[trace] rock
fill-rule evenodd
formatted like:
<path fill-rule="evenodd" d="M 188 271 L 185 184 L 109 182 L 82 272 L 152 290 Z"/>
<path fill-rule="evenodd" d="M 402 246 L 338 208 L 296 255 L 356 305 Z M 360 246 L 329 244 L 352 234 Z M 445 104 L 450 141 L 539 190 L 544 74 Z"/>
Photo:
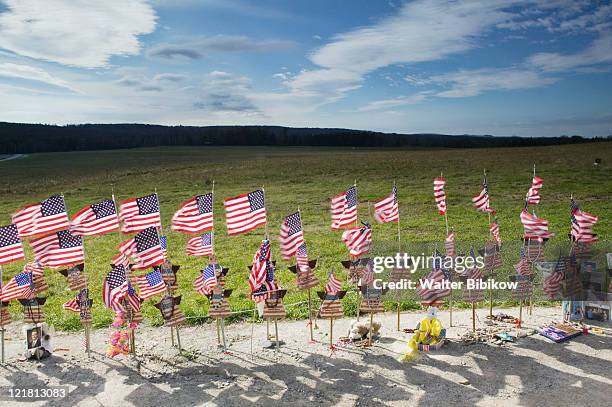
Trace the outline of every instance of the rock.
<path fill-rule="evenodd" d="M 464 379 L 460 379 L 457 383 L 463 385 L 469 385 L 470 383 L 471 382 L 467 379 L 463 378 Z"/>

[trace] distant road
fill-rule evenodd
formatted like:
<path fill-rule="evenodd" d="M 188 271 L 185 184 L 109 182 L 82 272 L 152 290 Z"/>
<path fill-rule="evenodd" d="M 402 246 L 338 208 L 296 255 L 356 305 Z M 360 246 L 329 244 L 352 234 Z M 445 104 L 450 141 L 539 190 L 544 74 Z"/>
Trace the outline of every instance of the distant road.
<path fill-rule="evenodd" d="M 0 161 L 6 161 L 23 158 L 27 157 L 27 154 L 14 154 L 12 155 L 0 155 Z"/>

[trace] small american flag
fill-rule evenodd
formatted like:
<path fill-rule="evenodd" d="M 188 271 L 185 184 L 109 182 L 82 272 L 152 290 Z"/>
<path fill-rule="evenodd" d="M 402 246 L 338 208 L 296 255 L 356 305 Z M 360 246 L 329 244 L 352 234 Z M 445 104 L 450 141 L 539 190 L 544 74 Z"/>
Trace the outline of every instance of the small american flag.
<path fill-rule="evenodd" d="M 252 192 L 224 200 L 224 205 L 226 213 L 226 222 L 229 236 L 235 236 L 250 231 L 261 225 L 265 225 L 267 221 L 265 203 L 265 195 L 263 190 L 257 190 Z"/>
<path fill-rule="evenodd" d="M 41 265 L 54 268 L 83 262 L 85 257 L 84 254 L 83 240 L 82 236 L 73 236 L 69 230 L 62 230 L 52 234 L 31 240 L 30 244 L 38 260 Z"/>
<path fill-rule="evenodd" d="M 295 256 L 298 249 L 304 242 L 303 228 L 302 227 L 300 212 L 299 211 L 287 216 L 284 220 L 280 230 L 280 248 L 283 259 L 287 260 Z"/>
<path fill-rule="evenodd" d="M 203 195 L 198 195 L 183 203 L 177 212 L 173 216 L 171 224 L 171 229 L 177 231 L 188 233 L 199 233 L 213 228 L 213 192 Z"/>
<path fill-rule="evenodd" d="M 0 302 L 5 302 L 21 298 L 30 298 L 34 293 L 34 286 L 32 272 L 22 272 L 11 278 L 2 288 L 2 293 L 0 297 Z"/>
<path fill-rule="evenodd" d="M 11 225 L 0 227 L 0 265 L 24 259 L 25 257 L 21 241 L 18 236 L 17 226 L 14 224 Z"/>
<path fill-rule="evenodd" d="M 485 175 L 483 182 L 482 188 L 479 194 L 474 196 L 472 199 L 473 204 L 477 210 L 488 213 L 493 213 L 494 211 L 490 206 L 489 193 L 488 189 L 488 185 L 486 176 Z"/>
<path fill-rule="evenodd" d="M 514 267 L 518 275 L 528 275 L 532 274 L 531 272 L 530 265 L 529 261 L 526 255 L 526 251 L 524 247 L 522 247 L 520 251 L 520 259 L 518 263 L 514 265 Z"/>
<path fill-rule="evenodd" d="M 215 271 L 215 264 L 209 264 L 201 273 L 194 282 L 194 287 L 197 292 L 204 295 L 208 295 L 217 285 L 217 281 Z"/>
<path fill-rule="evenodd" d="M 574 200 L 572 198 L 571 205 L 571 219 L 572 223 L 571 228 L 571 235 L 573 240 L 577 242 L 593 242 L 599 240 L 593 230 L 593 226 L 598 222 L 598 217 L 589 213 L 582 211 Z"/>
<path fill-rule="evenodd" d="M 119 229 L 119 221 L 115 207 L 115 202 L 112 200 L 106 200 L 101 202 L 89 205 L 73 216 L 70 226 L 70 230 L 73 235 L 86 236 L 99 235 L 115 231 Z"/>
<path fill-rule="evenodd" d="M 127 291 L 126 296 L 127 303 L 131 306 L 132 310 L 136 313 L 140 311 L 141 307 L 142 300 L 130 282 L 128 280 L 128 287 Z"/>
<path fill-rule="evenodd" d="M 372 233 L 370 225 L 366 224 L 364 226 L 355 228 L 350 228 L 344 231 L 342 238 L 348 249 L 350 256 L 357 257 L 368 252 L 372 241 Z"/>
<path fill-rule="evenodd" d="M 166 292 L 166 285 L 161 274 L 159 270 L 150 272 L 143 276 L 139 276 L 134 279 L 139 288 L 139 297 L 144 300 L 145 300 L 159 294 L 162 294 Z"/>
<path fill-rule="evenodd" d="M 79 298 L 79 295 L 76 296 L 62 305 L 62 309 L 70 311 L 80 313 L 81 310 Z"/>
<path fill-rule="evenodd" d="M 566 269 L 566 265 L 565 258 L 560 256 L 552 273 L 544 276 L 543 281 L 543 290 L 546 295 L 551 299 L 557 299 L 561 295 L 563 288 L 563 283 L 565 279 Z"/>
<path fill-rule="evenodd" d="M 196 236 L 189 239 L 187 243 L 186 252 L 187 256 L 210 256 L 214 254 L 213 245 L 213 238 L 211 233 L 207 233 L 200 236 Z"/>
<path fill-rule="evenodd" d="M 166 258 L 165 250 L 161 247 L 161 243 L 157 231 L 154 227 L 149 227 L 136 234 L 135 237 L 126 241 L 119 247 L 119 251 L 127 257 L 132 257 L 136 262 L 132 268 L 135 269 L 145 269 L 149 267 L 163 263 Z"/>
<path fill-rule="evenodd" d="M 327 294 L 336 294 L 341 288 L 342 284 L 335 276 L 333 270 L 329 273 L 328 277 L 328 281 L 326 285 L 325 290 Z"/>
<path fill-rule="evenodd" d="M 128 282 L 126 276 L 126 268 L 122 265 L 114 265 L 111 271 L 105 278 L 102 290 L 103 303 L 109 308 L 115 311 L 120 311 L 124 309 L 121 303 L 128 290 Z"/>
<path fill-rule="evenodd" d="M 249 277 L 249 284 L 252 292 L 255 292 L 266 280 L 268 265 L 271 266 L 270 259 L 271 254 L 270 249 L 270 244 L 269 240 L 263 240 L 260 247 L 254 256 L 252 263 L 251 271 Z"/>
<path fill-rule="evenodd" d="M 531 204 L 536 205 L 540 203 L 541 198 L 539 193 L 543 185 L 543 181 L 541 178 L 534 176 L 532 180 L 531 186 L 528 191 L 526 195 L 526 204 Z"/>
<path fill-rule="evenodd" d="M 553 235 L 548 229 L 548 223 L 546 220 L 538 218 L 535 214 L 529 214 L 525 209 L 521 212 L 520 217 L 521 223 L 523 224 L 524 230 L 524 238 L 530 240 L 537 240 L 541 241 L 544 239 L 552 237 Z"/>
<path fill-rule="evenodd" d="M 120 203 L 119 208 L 119 218 L 123 223 L 121 231 L 124 233 L 139 232 L 150 227 L 156 228 L 160 228 L 161 224 L 159 202 L 157 193 L 147 196 L 129 200 Z"/>
<path fill-rule="evenodd" d="M 447 207 L 446 204 L 446 197 L 444 188 L 446 183 L 445 178 L 439 177 L 434 179 L 433 184 L 433 189 L 435 201 L 439 214 L 443 215 L 446 214 Z"/>
<path fill-rule="evenodd" d="M 422 304 L 433 305 L 442 301 L 440 300 L 451 294 L 450 288 L 436 288 L 435 286 L 427 287 L 419 283 L 419 285 L 416 290 L 417 295 L 421 297 Z M 440 267 L 439 262 L 434 262 L 434 267 L 431 272 L 426 275 L 422 280 L 430 280 L 432 284 L 443 282 L 446 278 L 444 271 Z"/>
<path fill-rule="evenodd" d="M 399 209 L 397 195 L 397 190 L 396 185 L 394 185 L 391 194 L 377 201 L 374 205 L 374 218 L 380 223 L 399 222 Z"/>
<path fill-rule="evenodd" d="M 63 196 L 53 196 L 37 204 L 28 205 L 12 215 L 12 222 L 17 226 L 19 237 L 24 238 L 68 228 L 70 224 Z"/>
<path fill-rule="evenodd" d="M 301 271 L 309 271 L 310 267 L 307 249 L 306 243 L 305 242 L 297 249 L 296 254 L 296 258 L 298 269 Z"/>
<path fill-rule="evenodd" d="M 332 198 L 331 203 L 331 215 L 332 221 L 331 228 L 334 230 L 339 230 L 357 221 L 357 190 L 356 186 L 352 186 L 346 191 L 339 194 Z"/>
<path fill-rule="evenodd" d="M 499 225 L 496 219 L 490 224 L 490 232 L 494 240 L 499 244 L 501 244 L 500 226 Z"/>
<path fill-rule="evenodd" d="M 456 256 L 455 236 L 455 232 L 449 232 L 446 239 L 445 240 L 445 246 L 446 254 L 448 257 L 452 257 Z"/>

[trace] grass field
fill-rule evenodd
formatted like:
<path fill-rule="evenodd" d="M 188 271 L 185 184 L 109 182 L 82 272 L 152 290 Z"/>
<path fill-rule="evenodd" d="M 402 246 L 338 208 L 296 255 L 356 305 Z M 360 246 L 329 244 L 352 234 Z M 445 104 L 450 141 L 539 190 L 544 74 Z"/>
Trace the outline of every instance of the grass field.
<path fill-rule="evenodd" d="M 236 237 L 226 236 L 222 200 L 265 185 L 268 213 L 268 225 L 281 284 L 289 289 L 286 304 L 305 300 L 306 293 L 295 290 L 295 279 L 280 256 L 277 241 L 279 226 L 283 216 L 301 208 L 310 257 L 321 259 L 316 273 L 322 280 L 331 266 L 341 269 L 339 261 L 347 259 L 348 255 L 338 233 L 330 230 L 329 199 L 356 181 L 359 189 L 359 217 L 374 223 L 368 212 L 368 204 L 389 193 L 395 180 L 399 191 L 402 249 L 410 252 L 411 246 L 424 242 L 442 242 L 445 235 L 443 218 L 438 214 L 433 202 L 432 180 L 442 172 L 446 178 L 449 221 L 461 242 L 484 241 L 488 232 L 487 216 L 472 209 L 470 197 L 480 191 L 483 169 L 487 169 L 492 205 L 497 211 L 508 259 L 503 268 L 509 273 L 518 258 L 518 242 L 523 230 L 518 218 L 536 162 L 538 175 L 545 180 L 538 215 L 548 220 L 556 241 L 567 241 L 570 194 L 574 194 L 582 208 L 601 217 L 596 230 L 604 242 L 612 236 L 612 170 L 612 142 L 553 147 L 463 150 L 389 150 L 324 148 L 204 147 L 166 148 L 43 154 L 34 154 L 22 159 L 0 163 L 1 180 L 0 218 L 4 225 L 10 223 L 10 214 L 26 204 L 36 202 L 53 194 L 64 193 L 71 216 L 86 205 L 110 197 L 113 184 L 118 200 L 150 194 L 156 189 L 160 196 L 164 231 L 168 236 L 168 248 L 171 260 L 180 265 L 179 280 L 183 311 L 190 317 L 207 315 L 207 300 L 193 291 L 192 282 L 205 264 L 205 259 L 187 257 L 183 252 L 188 235 L 169 232 L 170 218 L 181 202 L 193 195 L 209 192 L 211 181 L 215 180 L 216 251 L 222 264 L 231 268 L 227 286 L 235 290 L 229 301 L 234 310 L 250 309 L 246 267 L 260 244 L 264 228 Z M 86 238 L 86 269 L 94 302 L 94 326 L 107 326 L 111 321 L 111 313 L 102 306 L 100 298 L 101 283 L 121 238 L 115 234 Z M 73 296 L 63 276 L 50 269 L 45 272 L 51 288 L 45 309 L 49 322 L 61 329 L 80 329 L 78 316 L 61 310 L 61 304 Z M 397 225 L 376 225 L 373 232 L 379 248 L 397 246 Z M 145 316 L 154 324 L 162 323 L 158 310 L 147 302 L 144 307 Z M 22 269 L 22 262 L 5 265 L 5 280 Z M 305 317 L 306 307 L 288 308 L 290 317 Z M 345 304 L 347 311 L 354 309 L 357 296 L 349 295 Z M 601 158 L 603 162 L 599 168 L 592 168 L 594 158 Z M 10 310 L 15 315 L 20 314 L 20 307 L 14 302 Z M 403 307 L 414 307 L 416 302 L 406 302 Z"/>

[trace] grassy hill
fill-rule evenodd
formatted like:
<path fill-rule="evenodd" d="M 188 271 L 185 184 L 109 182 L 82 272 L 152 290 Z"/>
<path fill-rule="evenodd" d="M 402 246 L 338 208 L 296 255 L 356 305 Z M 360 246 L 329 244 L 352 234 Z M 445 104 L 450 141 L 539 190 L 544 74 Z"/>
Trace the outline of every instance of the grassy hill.
<path fill-rule="evenodd" d="M 253 308 L 248 296 L 247 267 L 263 236 L 264 228 L 236 237 L 227 237 L 222 204 L 223 199 L 265 186 L 268 212 L 268 225 L 281 284 L 289 289 L 286 304 L 305 300 L 306 294 L 295 289 L 295 279 L 280 256 L 277 242 L 279 226 L 283 217 L 301 207 L 310 257 L 320 259 L 316 274 L 323 279 L 330 268 L 343 269 L 339 262 L 348 258 L 346 249 L 340 239 L 341 233 L 329 230 L 329 199 L 356 181 L 359 189 L 359 217 L 373 223 L 368 204 L 389 193 L 394 180 L 398 185 L 401 219 L 402 249 L 412 253 L 433 248 L 436 241 L 441 249 L 445 233 L 443 218 L 436 212 L 432 192 L 432 180 L 442 172 L 447 179 L 448 216 L 460 242 L 460 251 L 468 250 L 473 241 L 483 242 L 488 232 L 487 216 L 472 209 L 470 197 L 479 191 L 485 167 L 488 175 L 492 204 L 497 209 L 506 260 L 503 271 L 510 274 L 517 259 L 522 227 L 518 218 L 531 177 L 533 164 L 544 181 L 538 215 L 550 221 L 551 230 L 557 234 L 552 242 L 566 242 L 569 229 L 569 200 L 572 193 L 584 209 L 601 217 L 596 229 L 604 242 L 612 236 L 612 141 L 589 144 L 524 148 L 506 148 L 467 150 L 426 150 L 277 147 L 172 147 L 84 152 L 32 154 L 20 160 L 0 162 L 1 177 L 0 224 L 9 224 L 11 213 L 28 203 L 38 202 L 52 194 L 64 193 L 71 216 L 86 205 L 110 197 L 113 185 L 118 201 L 159 191 L 164 231 L 168 235 L 170 259 L 182 266 L 179 275 L 180 292 L 183 296 L 182 308 L 189 317 L 207 315 L 207 300 L 193 291 L 192 283 L 206 260 L 187 257 L 183 252 L 188 235 L 169 232 L 170 218 L 181 202 L 193 195 L 208 192 L 211 182 L 215 180 L 216 251 L 222 264 L 231 268 L 227 286 L 235 290 L 229 302 L 234 310 Z M 94 325 L 103 327 L 111 322 L 111 314 L 100 304 L 101 283 L 119 243 L 128 237 L 114 234 L 86 239 L 86 269 L 94 300 Z M 45 311 L 50 322 L 63 329 L 80 328 L 78 316 L 62 311 L 61 304 L 73 296 L 63 276 L 48 268 L 46 275 L 51 287 Z M 397 249 L 397 226 L 374 224 L 375 254 L 384 254 Z M 162 323 L 158 310 L 147 302 L 143 308 L 147 318 L 154 323 Z M 22 262 L 6 265 L 4 280 L 21 270 Z M 304 305 L 287 309 L 291 317 L 306 316 Z M 348 295 L 345 301 L 347 312 L 355 307 L 356 295 Z M 595 158 L 602 158 L 602 165 L 595 169 L 592 164 Z M 21 314 L 20 307 L 12 303 L 12 313 Z M 416 302 L 405 302 L 405 307 L 416 306 Z"/>

